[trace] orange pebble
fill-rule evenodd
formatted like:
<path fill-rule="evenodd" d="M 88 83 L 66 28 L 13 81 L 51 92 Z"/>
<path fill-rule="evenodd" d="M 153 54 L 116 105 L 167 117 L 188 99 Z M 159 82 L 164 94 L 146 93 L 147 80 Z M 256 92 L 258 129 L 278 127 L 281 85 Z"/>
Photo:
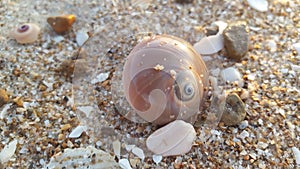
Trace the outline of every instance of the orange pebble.
<path fill-rule="evenodd" d="M 48 17 L 47 20 L 48 24 L 52 27 L 55 32 L 59 34 L 62 34 L 67 31 L 72 27 L 72 25 L 76 20 L 76 16 L 71 14 L 69 15 L 64 15 L 52 17 Z"/>

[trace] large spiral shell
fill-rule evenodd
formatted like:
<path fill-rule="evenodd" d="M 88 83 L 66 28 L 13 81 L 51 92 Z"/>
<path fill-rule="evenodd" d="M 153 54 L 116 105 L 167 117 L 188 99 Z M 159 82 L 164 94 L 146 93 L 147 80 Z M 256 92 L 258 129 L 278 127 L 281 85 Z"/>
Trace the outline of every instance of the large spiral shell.
<path fill-rule="evenodd" d="M 194 117 L 198 114 L 205 95 L 205 89 L 208 84 L 208 72 L 204 62 L 201 57 L 190 44 L 182 39 L 167 35 L 158 35 L 144 38 L 130 53 L 125 63 L 122 78 L 126 99 L 138 115 L 146 121 L 161 125 L 165 124 L 177 119 L 180 119 L 188 121 L 195 118 Z"/>

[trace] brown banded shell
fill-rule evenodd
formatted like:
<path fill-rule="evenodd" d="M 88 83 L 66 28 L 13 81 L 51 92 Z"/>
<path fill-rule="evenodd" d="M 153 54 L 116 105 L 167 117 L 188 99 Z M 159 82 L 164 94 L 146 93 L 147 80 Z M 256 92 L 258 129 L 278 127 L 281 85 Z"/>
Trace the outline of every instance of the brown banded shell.
<path fill-rule="evenodd" d="M 131 51 L 124 66 L 122 78 L 126 99 L 138 115 L 146 121 L 161 125 L 165 124 L 178 119 L 189 121 L 195 117 L 198 113 L 205 94 L 205 89 L 208 84 L 208 72 L 204 62 L 201 57 L 190 44 L 182 39 L 167 35 L 160 35 L 158 36 L 146 37 Z"/>

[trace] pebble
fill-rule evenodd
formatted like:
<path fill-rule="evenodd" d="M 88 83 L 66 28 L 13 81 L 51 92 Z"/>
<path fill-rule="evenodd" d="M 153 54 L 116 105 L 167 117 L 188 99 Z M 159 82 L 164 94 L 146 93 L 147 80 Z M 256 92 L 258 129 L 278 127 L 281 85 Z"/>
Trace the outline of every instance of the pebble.
<path fill-rule="evenodd" d="M 227 53 L 227 57 L 231 58 L 232 59 L 239 60 L 243 57 L 245 56 L 248 51 L 249 45 L 249 29 L 246 22 L 242 21 L 238 21 L 236 22 L 230 23 L 223 33 L 224 37 L 224 45 L 226 49 Z"/>
<path fill-rule="evenodd" d="M 229 68 L 224 69 L 221 71 L 221 75 L 222 79 L 226 82 L 232 82 L 230 83 L 237 82 L 240 87 L 243 86 L 243 81 L 242 77 L 240 73 L 236 68 L 232 67 L 227 67 Z"/>
<path fill-rule="evenodd" d="M 76 138 L 80 137 L 81 134 L 87 130 L 87 127 L 85 126 L 77 126 L 76 128 L 72 130 L 72 131 L 69 135 L 68 137 L 71 138 Z"/>
<path fill-rule="evenodd" d="M 59 34 L 62 34 L 69 30 L 72 26 L 73 24 L 76 20 L 76 16 L 71 14 L 69 15 L 63 15 L 59 16 L 49 17 L 47 19 L 48 24 L 52 27 L 55 32 Z"/>
<path fill-rule="evenodd" d="M 240 129 L 246 129 L 244 128 L 248 127 L 248 125 L 249 125 L 247 120 L 245 120 L 241 122 L 239 126 Z"/>
<path fill-rule="evenodd" d="M 257 144 L 258 148 L 265 149 L 267 148 L 269 144 L 267 143 L 262 142 L 258 142 Z"/>
<path fill-rule="evenodd" d="M 298 55 L 300 55 L 300 43 L 296 43 L 292 45 L 295 50 L 297 51 Z"/>
<path fill-rule="evenodd" d="M 65 149 L 63 153 L 59 153 L 51 157 L 50 161 L 46 166 L 47 169 L 64 168 L 119 168 L 119 166 L 115 161 L 113 156 L 112 156 L 108 153 L 90 146 L 84 148 L 69 149 L 69 148 Z"/>
<path fill-rule="evenodd" d="M 76 34 L 76 41 L 79 46 L 82 46 L 89 38 L 89 36 L 87 32 L 85 31 L 78 31 Z"/>
<path fill-rule="evenodd" d="M 105 81 L 109 76 L 110 72 L 106 72 L 108 73 L 102 73 L 96 76 L 91 82 L 93 84 L 94 84 Z"/>
<path fill-rule="evenodd" d="M 37 25 L 33 23 L 26 23 L 16 28 L 11 32 L 10 31 L 10 36 L 15 39 L 16 39 L 17 42 L 22 44 L 31 43 L 35 42 L 38 38 L 38 36 L 40 33 L 40 27 Z"/>
<path fill-rule="evenodd" d="M 230 93 L 226 98 L 224 111 L 222 115 L 221 120 L 226 125 L 231 126 L 239 124 L 242 120 L 243 121 L 246 115 L 246 113 L 245 106 L 243 102 L 240 98 L 236 93 Z M 243 126 L 241 127 L 247 126 L 246 124 Z"/>
<path fill-rule="evenodd" d="M 129 159 L 120 159 L 119 162 L 119 166 L 123 169 L 132 169 L 132 168 L 128 160 Z"/>
<path fill-rule="evenodd" d="M 157 166 L 162 160 L 162 156 L 160 155 L 153 155 L 152 158 L 153 160 L 156 164 Z"/>
<path fill-rule="evenodd" d="M 79 106 L 81 107 L 77 107 L 77 109 L 84 113 L 85 113 L 86 116 L 89 117 L 91 112 L 95 109 L 91 106 Z"/>
<path fill-rule="evenodd" d="M 15 153 L 17 146 L 18 141 L 16 140 L 14 140 L 12 141 L 1 150 L 0 155 L 0 163 L 4 163 L 8 161 L 9 161 L 9 160 Z"/>
<path fill-rule="evenodd" d="M 5 90 L 4 89 L 0 89 L 0 107 L 1 107 L 8 102 L 9 99 L 7 94 Z"/>
<path fill-rule="evenodd" d="M 23 107 L 24 102 L 22 97 L 15 97 L 17 98 L 13 99 L 13 102 L 19 107 Z"/>
<path fill-rule="evenodd" d="M 246 138 L 250 136 L 248 135 L 250 135 L 248 131 L 244 130 L 243 130 L 238 137 L 244 140 Z"/>
<path fill-rule="evenodd" d="M 266 0 L 247 0 L 250 6 L 254 9 L 261 12 L 266 12 L 268 9 L 268 1 Z"/>
<path fill-rule="evenodd" d="M 53 40 L 57 43 L 58 43 L 64 40 L 64 37 L 62 36 L 57 36 L 53 37 Z"/>
<path fill-rule="evenodd" d="M 292 149 L 295 159 L 297 165 L 299 166 L 300 164 L 300 152 L 298 148 L 296 147 L 292 147 Z"/>
<path fill-rule="evenodd" d="M 132 149 L 132 153 L 139 157 L 142 161 L 145 159 L 145 155 L 142 149 L 138 148 L 139 147 L 135 147 Z"/>
<path fill-rule="evenodd" d="M 114 140 L 112 144 L 113 146 L 113 150 L 115 155 L 120 159 L 121 153 L 121 142 L 119 140 L 115 140 L 115 142 Z"/>
<path fill-rule="evenodd" d="M 154 132 L 147 138 L 146 142 L 147 148 L 155 154 L 165 156 L 181 155 L 186 153 L 191 150 L 192 144 L 196 136 L 196 132 L 193 126 L 189 123 L 187 123 L 181 120 L 176 120 L 159 129 Z"/>

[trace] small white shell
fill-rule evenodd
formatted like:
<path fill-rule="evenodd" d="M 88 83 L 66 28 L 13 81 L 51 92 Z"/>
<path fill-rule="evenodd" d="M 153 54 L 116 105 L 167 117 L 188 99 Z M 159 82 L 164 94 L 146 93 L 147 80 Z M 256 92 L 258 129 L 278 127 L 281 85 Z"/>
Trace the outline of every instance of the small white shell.
<path fill-rule="evenodd" d="M 222 49 L 224 48 L 224 39 L 222 34 L 216 34 L 218 35 L 214 35 L 202 38 L 202 39 L 193 46 L 198 53 L 202 55 L 210 55 L 218 52 Z"/>
<path fill-rule="evenodd" d="M 266 0 L 247 0 L 250 6 L 256 10 L 262 12 L 264 12 L 268 10 L 268 1 Z"/>
<path fill-rule="evenodd" d="M 40 32 L 40 29 L 38 25 L 31 23 L 25 23 L 19 27 L 14 29 L 10 34 L 11 37 L 15 39 L 19 43 L 25 44 L 26 43 L 32 43 L 36 41 Z"/>
<path fill-rule="evenodd" d="M 86 148 L 66 149 L 65 149 L 63 153 L 59 153 L 53 156 L 50 161 L 46 166 L 45 168 L 51 169 L 58 168 L 107 168 L 111 169 L 118 168 L 119 165 L 115 162 L 114 158 L 108 153 L 90 146 Z"/>
<path fill-rule="evenodd" d="M 15 149 L 16 151 L 18 141 L 16 140 L 14 140 L 12 141 L 1 150 L 0 155 L 0 163 L 2 163 L 2 164 L 8 161 L 9 161 L 9 160 L 15 153 Z"/>
<path fill-rule="evenodd" d="M 192 143 L 194 140 L 196 136 L 196 134 L 195 130 L 192 125 L 181 120 L 177 120 L 173 122 L 172 122 L 165 126 L 157 130 L 148 137 L 146 143 L 148 149 L 154 153 L 160 155 L 164 156 L 168 156 L 179 155 L 187 153 L 191 149 L 192 145 Z"/>

